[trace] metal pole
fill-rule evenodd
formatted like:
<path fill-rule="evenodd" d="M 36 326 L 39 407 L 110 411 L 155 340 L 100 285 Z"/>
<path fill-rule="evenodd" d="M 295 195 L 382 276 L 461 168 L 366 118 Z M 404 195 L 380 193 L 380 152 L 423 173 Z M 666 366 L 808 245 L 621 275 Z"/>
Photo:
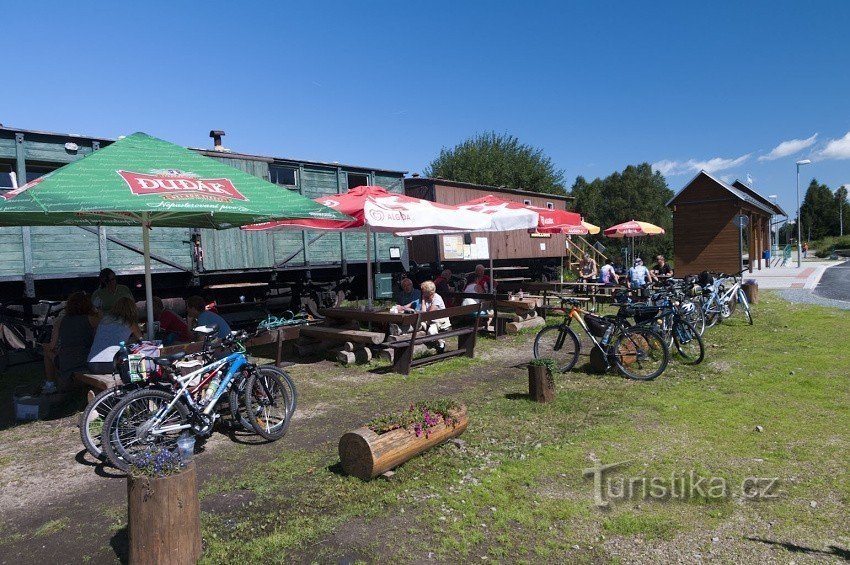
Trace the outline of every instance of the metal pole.
<path fill-rule="evenodd" d="M 743 238 L 743 223 L 741 220 L 740 215 L 738 219 L 739 229 L 739 270 L 744 271 L 744 262 L 743 255 L 744 251 Z M 750 258 L 750 262 L 752 262 L 752 258 Z"/>
<path fill-rule="evenodd" d="M 373 307 L 373 282 L 372 277 L 371 236 L 371 231 L 369 225 L 366 223 L 366 256 L 367 262 L 366 266 L 367 274 L 367 299 L 368 309 L 371 311 Z"/>
<path fill-rule="evenodd" d="M 797 209 L 797 250 L 798 254 L 797 267 L 801 269 L 802 255 L 801 226 L 800 207 L 801 209 L 799 190 L 799 175 L 800 163 L 797 163 L 796 187 Z"/>
<path fill-rule="evenodd" d="M 154 323 L 152 282 L 151 263 L 150 240 L 150 227 L 147 214 L 144 214 L 142 218 L 142 229 L 144 268 L 145 297 L 146 301 L 147 329 L 147 337 L 150 341 L 154 339 Z"/>

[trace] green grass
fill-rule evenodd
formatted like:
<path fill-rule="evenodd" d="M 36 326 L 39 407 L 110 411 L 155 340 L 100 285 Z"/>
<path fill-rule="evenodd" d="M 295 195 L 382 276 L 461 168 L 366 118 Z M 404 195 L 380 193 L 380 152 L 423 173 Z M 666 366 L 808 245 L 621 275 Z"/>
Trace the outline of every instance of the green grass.
<path fill-rule="evenodd" d="M 706 334 L 707 360 L 695 368 L 672 361 L 669 370 L 653 383 L 575 372 L 557 376 L 557 399 L 546 406 L 525 400 L 524 371 L 481 359 L 509 349 L 530 349 L 533 333 L 502 340 L 481 340 L 478 359 L 457 358 L 412 372 L 410 376 L 382 375 L 350 386 L 340 398 L 338 382 L 309 386 L 310 398 L 332 399 L 343 406 L 372 405 L 379 408 L 417 400 L 442 381 L 468 374 L 493 373 L 493 379 L 460 391 L 455 398 L 468 404 L 471 417 L 464 450 L 446 444 L 399 467 L 393 480 L 364 482 L 338 473 L 335 441 L 310 450 L 289 451 L 272 462 L 253 465 L 243 474 L 207 484 L 203 496 L 243 489 L 256 493 L 251 506 L 225 514 L 204 514 L 205 561 L 271 560 L 284 555 L 324 561 L 340 559 L 331 540 L 349 531 L 367 560 L 424 559 L 429 553 L 441 560 L 491 559 L 531 562 L 570 555 L 573 561 L 615 560 L 623 556 L 609 553 L 601 540 L 689 546 L 694 538 L 704 542 L 708 532 L 749 523 L 761 537 L 847 546 L 850 475 L 847 464 L 850 388 L 841 355 L 850 331 L 850 313 L 788 304 L 765 292 L 764 300 L 755 307 L 756 325 L 751 328 L 735 318 Z M 630 461 L 616 476 L 669 478 L 691 470 L 701 477 L 717 477 L 730 486 L 727 496 L 655 501 L 636 498 L 615 501 L 607 512 L 593 506 L 592 481 L 581 474 L 595 459 L 607 463 Z M 738 485 L 752 477 L 778 477 L 777 499 L 745 500 Z M 364 374 L 374 367 L 355 367 L 348 374 Z"/>
<path fill-rule="evenodd" d="M 55 519 L 47 522 L 36 529 L 33 535 L 37 537 L 48 535 L 67 529 L 70 524 L 70 519 L 66 517 L 58 519 Z"/>

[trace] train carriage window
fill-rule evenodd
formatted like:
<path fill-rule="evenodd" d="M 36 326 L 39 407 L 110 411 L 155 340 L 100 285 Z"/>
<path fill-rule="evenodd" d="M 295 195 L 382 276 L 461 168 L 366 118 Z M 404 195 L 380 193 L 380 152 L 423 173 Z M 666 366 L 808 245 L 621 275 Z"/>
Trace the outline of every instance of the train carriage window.
<path fill-rule="evenodd" d="M 554 204 L 551 202 L 546 202 L 546 207 L 551 210 L 554 209 Z"/>
<path fill-rule="evenodd" d="M 0 192 L 4 192 L 13 189 L 12 175 L 11 174 L 13 170 L 11 164 L 4 163 L 0 163 Z"/>
<path fill-rule="evenodd" d="M 528 199 L 526 199 L 523 201 L 524 205 L 531 205 L 531 201 Z"/>
<path fill-rule="evenodd" d="M 368 175 L 362 174 L 347 173 L 347 187 L 349 190 L 356 187 L 361 186 L 369 186 L 369 179 Z"/>
<path fill-rule="evenodd" d="M 278 166 L 270 165 L 269 170 L 270 182 L 281 186 L 290 187 L 297 187 L 297 169 L 293 167 Z"/>

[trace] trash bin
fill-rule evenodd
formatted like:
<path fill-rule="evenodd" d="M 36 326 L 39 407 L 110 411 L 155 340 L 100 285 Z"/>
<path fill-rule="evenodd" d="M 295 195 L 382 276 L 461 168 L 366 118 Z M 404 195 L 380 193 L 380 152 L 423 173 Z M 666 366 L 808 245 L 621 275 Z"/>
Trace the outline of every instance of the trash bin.
<path fill-rule="evenodd" d="M 753 280 L 748 280 L 742 284 L 742 287 L 748 300 L 750 304 L 758 304 L 758 285 L 757 281 Z"/>

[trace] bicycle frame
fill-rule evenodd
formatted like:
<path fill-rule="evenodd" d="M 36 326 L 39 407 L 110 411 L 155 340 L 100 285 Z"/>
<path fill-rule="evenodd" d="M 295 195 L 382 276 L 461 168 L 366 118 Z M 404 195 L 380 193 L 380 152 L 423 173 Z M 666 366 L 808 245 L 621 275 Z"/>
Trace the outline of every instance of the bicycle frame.
<path fill-rule="evenodd" d="M 160 408 L 150 421 L 150 428 L 153 435 L 159 435 L 191 428 L 191 424 L 176 425 L 159 428 L 159 425 L 179 401 L 184 400 L 192 412 L 207 415 L 211 414 L 222 395 L 229 390 L 235 376 L 244 367 L 250 363 L 242 351 L 231 354 L 219 360 L 204 366 L 186 375 L 176 378 L 176 382 L 181 385 L 170 402 L 166 405 Z M 206 406 L 201 410 L 199 405 L 195 400 L 192 393 L 198 390 L 204 383 L 209 381 L 216 372 L 221 370 L 228 365 L 227 371 L 223 377 L 214 395 Z M 199 385 L 195 386 L 193 392 L 189 391 L 191 382 L 204 373 L 208 373 Z"/>

